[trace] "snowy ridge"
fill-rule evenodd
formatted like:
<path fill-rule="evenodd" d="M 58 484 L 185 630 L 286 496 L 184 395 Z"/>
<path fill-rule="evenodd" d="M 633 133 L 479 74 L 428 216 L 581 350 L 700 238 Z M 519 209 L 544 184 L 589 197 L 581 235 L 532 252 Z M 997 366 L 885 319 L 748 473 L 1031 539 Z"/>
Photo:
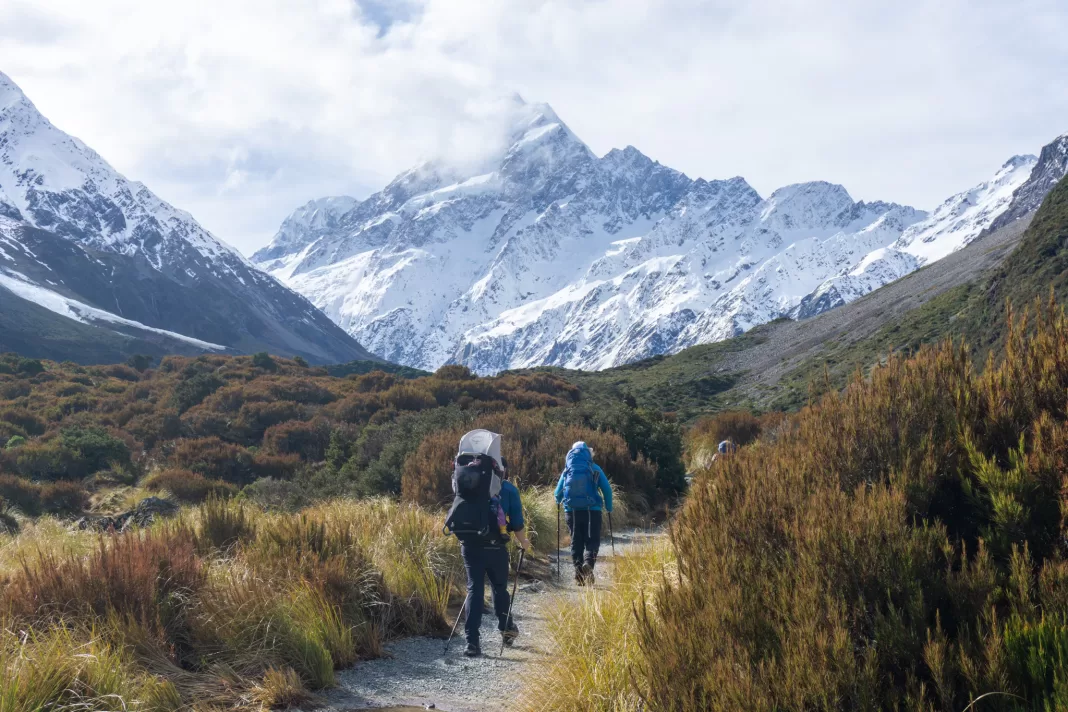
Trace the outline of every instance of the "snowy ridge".
<path fill-rule="evenodd" d="M 894 203 L 854 201 L 844 187 L 820 181 L 787 186 L 763 198 L 744 179 L 694 180 L 650 159 L 632 146 L 595 157 L 547 105 L 516 104 L 517 116 L 506 147 L 485 165 L 464 174 L 433 162 L 415 167 L 335 220 L 334 229 L 303 228 L 302 209 L 288 219 L 272 243 L 255 257 L 261 266 L 309 298 L 333 320 L 379 356 L 428 370 L 455 361 L 483 373 L 543 364 L 596 370 L 725 338 L 779 317 L 805 318 L 850 301 L 972 242 L 1004 211 L 1035 168 L 1034 156 L 1013 157 L 988 181 L 947 200 L 931 214 Z"/>
<path fill-rule="evenodd" d="M 94 325 L 117 325 L 131 327 L 138 330 L 147 331 L 180 340 L 206 350 L 225 351 L 227 347 L 203 341 L 174 332 L 145 325 L 88 305 L 32 282 L 22 275 L 0 269 L 0 288 L 4 288 L 16 295 L 60 315 L 85 324 Z"/>
<path fill-rule="evenodd" d="M 128 180 L 81 141 L 61 131 L 45 118 L 10 78 L 0 72 L 0 221 L 0 263 L 9 279 L 16 279 L 27 299 L 74 320 L 117 324 L 186 337 L 186 342 L 212 351 L 221 344 L 239 351 L 269 349 L 284 355 L 300 354 L 317 362 L 336 362 L 369 357 L 368 353 L 306 300 L 272 278 L 198 224 L 191 215 L 164 202 L 141 183 Z M 357 205 L 350 199 L 334 199 L 309 212 L 298 231 L 334 229 L 333 218 Z M 37 342 L 31 324 L 21 323 L 17 342 L 32 350 Z"/>
<path fill-rule="evenodd" d="M 203 229 L 187 212 L 176 209 L 160 199 L 141 183 L 127 180 L 84 143 L 54 127 L 7 76 L 0 71 L 0 149 L 0 184 L 7 199 L 29 223 L 85 240 L 98 247 L 122 251 L 153 249 L 158 252 L 167 249 L 170 241 L 183 240 L 208 259 L 226 258 L 224 265 L 231 260 L 245 261 L 241 255 Z"/>

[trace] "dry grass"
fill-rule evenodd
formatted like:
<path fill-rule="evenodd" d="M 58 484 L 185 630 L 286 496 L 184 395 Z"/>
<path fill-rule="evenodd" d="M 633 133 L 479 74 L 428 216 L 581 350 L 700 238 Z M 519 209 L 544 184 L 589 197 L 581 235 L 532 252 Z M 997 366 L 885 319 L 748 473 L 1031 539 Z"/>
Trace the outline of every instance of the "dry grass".
<path fill-rule="evenodd" d="M 280 706 L 308 700 L 309 691 L 334 685 L 334 670 L 382 653 L 383 643 L 392 636 L 442 632 L 450 599 L 460 595 L 462 574 L 456 543 L 440 535 L 440 515 L 387 500 L 329 502 L 296 515 L 266 513 L 235 501 L 210 500 L 173 520 L 142 531 L 116 535 L 71 532 L 47 517 L 27 525 L 19 536 L 0 538 L 0 628 L 10 631 L 0 644 L 0 712 L 78 706 L 87 710 Z"/>
<path fill-rule="evenodd" d="M 584 589 L 577 600 L 569 597 L 562 598 L 550 614 L 549 629 L 552 640 L 551 653 L 529 677 L 530 686 L 522 697 L 526 701 L 524 708 L 532 712 L 544 710 L 574 711 L 599 710 L 637 711 L 644 709 L 632 685 L 631 676 L 641 652 L 638 645 L 639 627 L 634 611 L 644 606 L 652 591 L 665 580 L 674 581 L 676 572 L 672 548 L 665 538 L 654 538 L 613 559 L 611 589 Z"/>

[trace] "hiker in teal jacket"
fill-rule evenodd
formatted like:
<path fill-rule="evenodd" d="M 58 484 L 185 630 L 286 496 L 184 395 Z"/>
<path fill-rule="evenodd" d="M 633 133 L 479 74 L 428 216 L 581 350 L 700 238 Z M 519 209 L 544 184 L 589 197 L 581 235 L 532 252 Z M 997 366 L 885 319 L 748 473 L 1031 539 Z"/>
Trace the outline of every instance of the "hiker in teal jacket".
<path fill-rule="evenodd" d="M 555 491 L 555 498 L 558 504 L 563 504 L 567 524 L 571 537 L 571 551 L 575 572 L 576 582 L 580 585 L 592 584 L 594 580 L 594 568 L 599 549 L 602 524 L 602 508 L 611 514 L 613 507 L 613 495 L 609 481 L 602 469 L 593 462 L 593 452 L 584 441 L 575 442 L 567 456 L 565 469 L 561 475 Z"/>

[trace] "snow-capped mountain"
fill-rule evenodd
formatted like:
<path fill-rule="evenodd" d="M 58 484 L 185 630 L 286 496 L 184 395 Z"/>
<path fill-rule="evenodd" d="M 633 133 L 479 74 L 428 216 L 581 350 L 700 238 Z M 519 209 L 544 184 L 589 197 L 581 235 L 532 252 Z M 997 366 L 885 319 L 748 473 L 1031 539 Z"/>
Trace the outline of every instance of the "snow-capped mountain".
<path fill-rule="evenodd" d="M 282 354 L 299 354 L 320 362 L 368 358 L 367 353 L 304 298 L 277 282 L 205 230 L 188 214 L 164 202 L 143 185 L 125 178 L 87 145 L 52 126 L 8 76 L 0 72 L 0 316 L 7 316 L 1 346 L 16 338 L 13 330 L 32 331 L 32 323 L 16 327 L 10 319 L 16 305 L 26 301 L 76 322 L 134 339 L 166 340 L 165 350 L 178 343 L 197 350 L 246 352 L 263 349 Z M 35 350 L 34 340 L 27 335 L 16 342 L 25 349 Z M 75 339 L 70 357 L 79 358 Z"/>
<path fill-rule="evenodd" d="M 998 217 L 1005 214 L 1013 200 L 1014 193 L 1029 180 L 1038 160 L 1033 154 L 1010 158 L 990 180 L 948 198 L 926 218 L 909 226 L 892 245 L 874 250 L 846 271 L 824 282 L 790 314 L 796 318 L 804 318 L 856 299 L 927 264 L 962 248 L 982 235 Z"/>
<path fill-rule="evenodd" d="M 415 167 L 341 216 L 329 216 L 335 228 L 292 229 L 307 224 L 311 203 L 290 217 L 272 243 L 253 258 L 264 268 L 306 296 L 337 323 L 380 356 L 412 366 L 434 368 L 448 362 L 463 363 L 482 373 L 539 365 L 598 369 L 725 338 L 776 318 L 810 316 L 856 298 L 970 242 L 989 226 L 1032 172 L 1034 157 L 1013 158 L 988 182 L 948 200 L 932 214 L 892 203 L 855 201 L 842 186 L 821 182 L 786 186 L 763 198 L 744 179 L 694 180 L 647 157 L 631 146 L 597 158 L 547 105 L 516 103 L 516 120 L 503 151 L 476 171 L 459 172 L 434 162 Z"/>

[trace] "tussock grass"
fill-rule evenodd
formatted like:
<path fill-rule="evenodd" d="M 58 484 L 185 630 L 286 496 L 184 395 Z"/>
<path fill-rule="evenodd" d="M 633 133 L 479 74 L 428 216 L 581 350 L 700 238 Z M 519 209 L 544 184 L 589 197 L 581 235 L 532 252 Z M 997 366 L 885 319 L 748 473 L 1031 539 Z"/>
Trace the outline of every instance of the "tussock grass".
<path fill-rule="evenodd" d="M 440 534 L 441 515 L 385 499 L 332 501 L 296 514 L 267 513 L 238 501 L 210 499 L 174 520 L 126 534 L 73 533 L 47 517 L 28 524 L 19 535 L 0 537 L 0 630 L 0 712 L 57 708 L 155 710 L 291 704 L 310 699 L 311 691 L 335 684 L 334 670 L 382 653 L 384 642 L 392 636 L 439 633 L 445 629 L 444 615 L 450 600 L 461 594 L 462 572 L 457 545 Z"/>
<path fill-rule="evenodd" d="M 523 708 L 535 712 L 547 709 L 565 711 L 605 710 L 634 711 L 645 709 L 633 688 L 631 676 L 641 653 L 638 643 L 639 625 L 635 610 L 644 607 L 652 593 L 665 579 L 673 581 L 677 575 L 673 551 L 667 539 L 654 538 L 613 559 L 612 586 L 608 589 L 584 589 L 577 599 L 562 597 L 551 612 L 548 626 L 552 642 L 550 654 L 530 677 Z"/>

